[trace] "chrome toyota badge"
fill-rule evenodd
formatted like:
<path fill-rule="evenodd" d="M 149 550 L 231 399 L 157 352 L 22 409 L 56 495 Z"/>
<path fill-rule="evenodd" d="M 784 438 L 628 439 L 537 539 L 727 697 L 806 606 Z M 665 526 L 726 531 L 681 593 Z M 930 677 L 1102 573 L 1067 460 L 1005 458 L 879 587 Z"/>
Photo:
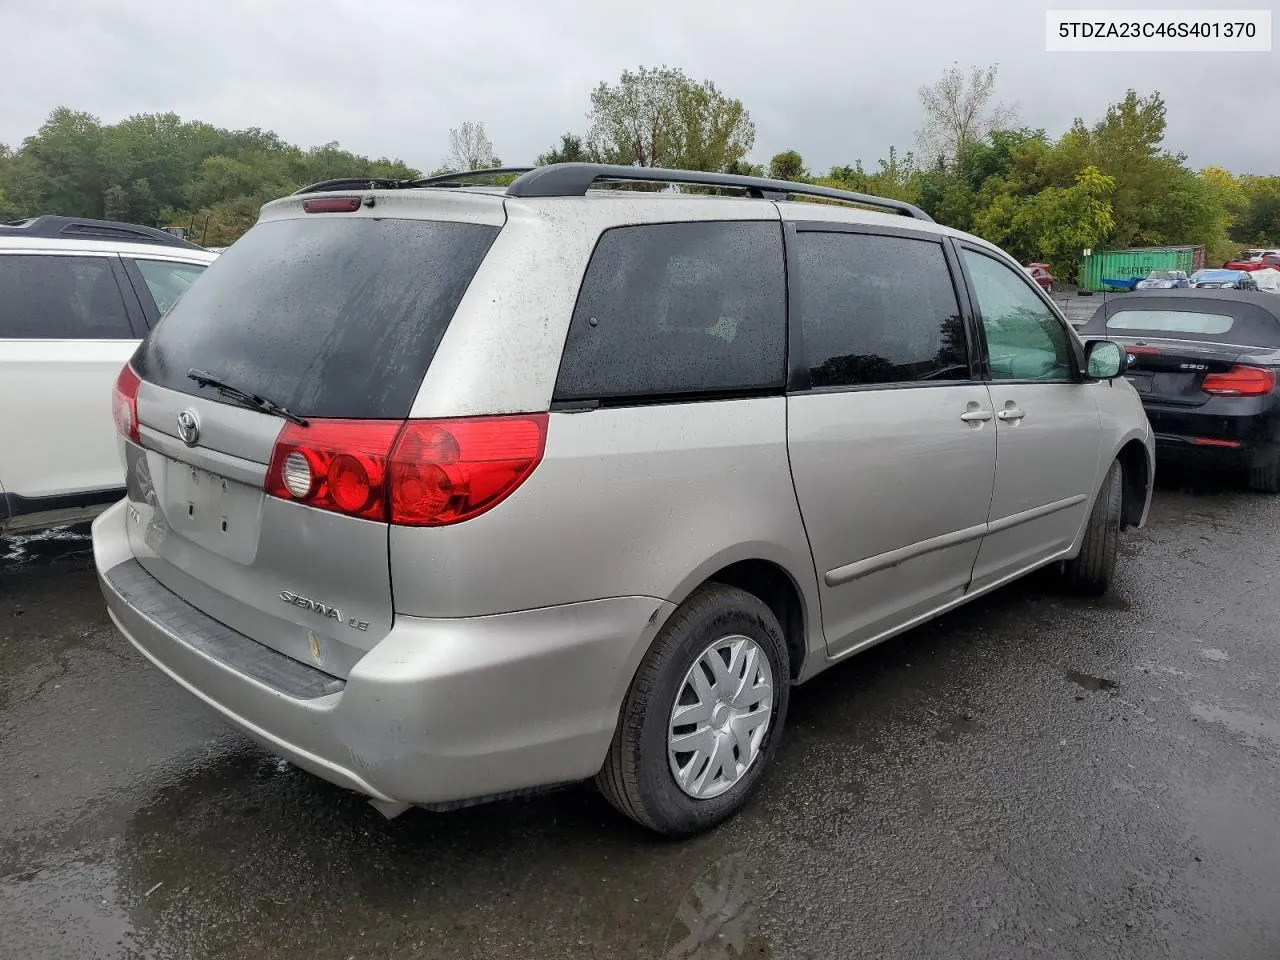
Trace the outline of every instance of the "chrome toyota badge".
<path fill-rule="evenodd" d="M 187 409 L 178 414 L 177 420 L 179 436 L 188 447 L 194 447 L 199 440 L 200 428 L 199 420 L 195 410 Z"/>

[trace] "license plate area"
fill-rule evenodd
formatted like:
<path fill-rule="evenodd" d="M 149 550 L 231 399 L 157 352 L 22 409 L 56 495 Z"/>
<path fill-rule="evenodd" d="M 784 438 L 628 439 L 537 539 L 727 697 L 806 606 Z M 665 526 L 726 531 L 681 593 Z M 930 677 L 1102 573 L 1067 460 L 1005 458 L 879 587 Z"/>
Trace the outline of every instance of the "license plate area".
<path fill-rule="evenodd" d="M 1151 392 L 1153 376 L 1151 373 L 1127 373 L 1126 378 L 1134 387 L 1137 392 L 1141 394 L 1147 394 Z"/>
<path fill-rule="evenodd" d="M 184 463 L 165 458 L 164 512 L 171 531 L 214 552 L 242 563 L 251 563 L 255 554 L 261 522 L 263 491 Z"/>

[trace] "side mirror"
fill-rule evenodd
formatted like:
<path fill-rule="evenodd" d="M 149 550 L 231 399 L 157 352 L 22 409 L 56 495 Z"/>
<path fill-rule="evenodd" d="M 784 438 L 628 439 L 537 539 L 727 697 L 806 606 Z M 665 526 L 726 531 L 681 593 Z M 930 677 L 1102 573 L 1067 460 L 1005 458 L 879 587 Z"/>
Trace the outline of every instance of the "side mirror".
<path fill-rule="evenodd" d="M 1122 375 L 1126 365 L 1125 355 L 1119 345 L 1109 340 L 1096 340 L 1088 343 L 1086 347 L 1086 373 L 1089 378 L 1095 380 L 1110 380 Z"/>

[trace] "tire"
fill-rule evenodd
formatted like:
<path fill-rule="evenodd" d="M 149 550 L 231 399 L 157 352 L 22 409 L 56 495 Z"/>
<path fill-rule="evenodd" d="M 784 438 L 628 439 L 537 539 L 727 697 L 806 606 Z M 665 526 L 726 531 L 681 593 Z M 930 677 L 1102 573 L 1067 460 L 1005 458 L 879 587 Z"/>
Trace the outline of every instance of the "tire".
<path fill-rule="evenodd" d="M 622 813 L 655 832 L 672 837 L 688 837 L 706 830 L 741 810 L 776 749 L 784 725 L 790 692 L 789 656 L 782 629 L 768 605 L 750 593 L 721 584 L 709 584 L 696 591 L 669 617 L 638 669 L 622 705 L 618 725 L 605 762 L 595 781 L 606 799 Z M 668 754 L 669 737 L 702 724 L 672 727 L 672 713 L 683 694 L 686 702 L 695 692 L 685 688 L 700 660 L 718 643 L 735 636 L 751 641 L 740 649 L 756 648 L 755 663 L 762 653 L 771 677 L 771 692 L 759 703 L 770 702 L 770 715 L 758 743 L 754 732 L 744 741 L 737 736 L 698 733 L 718 745 L 724 738 L 733 752 L 717 764 L 718 750 L 712 750 L 705 766 L 708 791 L 724 787 L 716 796 L 695 797 L 678 784 L 673 766 L 682 755 L 689 770 L 699 764 L 699 753 Z M 737 756 L 754 741 L 756 752 L 730 786 L 730 775 L 720 776 Z M 730 707 L 725 705 L 705 723 L 709 730 L 717 715 L 724 724 Z M 712 696 L 703 701 L 719 703 Z M 755 685 L 757 695 L 765 688 Z"/>
<path fill-rule="evenodd" d="M 1123 469 L 1117 460 L 1111 466 L 1105 478 L 1089 519 L 1079 555 L 1065 562 L 1063 571 L 1065 583 L 1073 592 L 1088 596 L 1101 596 L 1107 592 L 1113 580 L 1117 557 L 1123 499 Z"/>
<path fill-rule="evenodd" d="M 1269 464 L 1251 466 L 1249 473 L 1249 487 L 1252 491 L 1269 494 L 1280 493 L 1280 462 L 1273 462 Z"/>

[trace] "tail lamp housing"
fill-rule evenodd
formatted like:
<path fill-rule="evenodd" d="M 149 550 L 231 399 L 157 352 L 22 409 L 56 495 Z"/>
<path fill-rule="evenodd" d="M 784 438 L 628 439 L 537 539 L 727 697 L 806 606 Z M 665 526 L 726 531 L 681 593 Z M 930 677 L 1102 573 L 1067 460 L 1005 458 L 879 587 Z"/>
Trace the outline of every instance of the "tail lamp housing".
<path fill-rule="evenodd" d="M 288 422 L 276 442 L 264 486 L 269 495 L 327 511 L 404 526 L 440 526 L 461 522 L 490 510 L 517 489 L 541 462 L 546 442 L 547 413 L 433 420 L 377 421 L 311 419 L 306 427 Z"/>
<path fill-rule="evenodd" d="M 114 385 L 112 395 L 112 412 L 117 432 L 123 437 L 136 443 L 140 443 L 139 423 L 137 408 L 137 396 L 140 379 L 128 362 L 120 371 Z"/>
<path fill-rule="evenodd" d="M 1237 364 L 1224 373 L 1214 373 L 1206 374 L 1200 388 L 1206 393 L 1219 396 L 1246 397 L 1264 396 L 1270 394 L 1276 387 L 1276 372 L 1272 369 Z"/>

